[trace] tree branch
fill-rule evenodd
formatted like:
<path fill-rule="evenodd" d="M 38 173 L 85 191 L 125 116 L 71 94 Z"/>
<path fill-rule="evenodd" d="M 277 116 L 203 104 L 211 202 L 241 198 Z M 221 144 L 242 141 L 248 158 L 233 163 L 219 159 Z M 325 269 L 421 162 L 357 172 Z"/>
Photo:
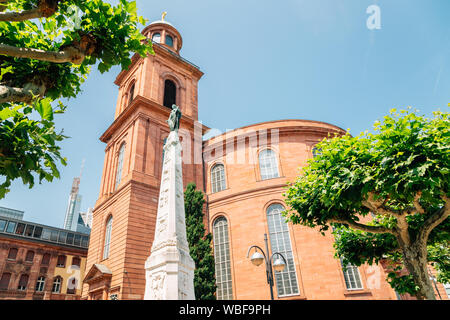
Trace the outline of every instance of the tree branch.
<path fill-rule="evenodd" d="M 76 64 L 80 64 L 84 61 L 85 56 L 83 52 L 77 48 L 73 46 L 69 46 L 65 48 L 61 51 L 46 51 L 38 49 L 28 48 L 20 48 L 4 44 L 0 44 L 0 55 L 4 55 L 11 56 L 19 58 L 27 58 L 34 59 L 56 63 L 61 63 L 70 62 Z"/>
<path fill-rule="evenodd" d="M 17 102 L 31 103 L 35 96 L 43 96 L 45 92 L 45 86 L 43 85 L 39 86 L 35 84 L 28 83 L 24 88 L 17 88 L 0 85 L 0 103 Z"/>
<path fill-rule="evenodd" d="M 57 11 L 58 5 L 59 0 L 40 0 L 37 7 L 32 9 L 19 12 L 1 12 L 6 9 L 6 5 L 1 3 L 6 3 L 10 0 L 0 0 L 0 21 L 13 21 L 15 22 L 27 20 L 35 18 L 48 17 L 53 15 Z"/>
<path fill-rule="evenodd" d="M 435 212 L 425 220 L 424 224 L 420 230 L 417 237 L 418 242 L 422 241 L 426 243 L 429 235 L 432 230 L 441 223 L 447 219 L 450 215 L 450 199 L 444 194 L 441 199 L 445 202 L 443 207 Z"/>
<path fill-rule="evenodd" d="M 335 223 L 346 224 L 355 229 L 356 229 L 367 232 L 374 233 L 389 233 L 395 235 L 396 235 L 395 231 L 391 229 L 379 226 L 371 226 L 363 224 L 361 224 L 351 220 L 347 220 L 343 219 L 333 218 L 334 219 L 329 219 L 328 222 L 333 223 Z"/>
<path fill-rule="evenodd" d="M 414 206 L 417 212 L 423 214 L 425 213 L 425 211 L 421 205 L 420 206 L 419 200 L 422 194 L 420 191 L 418 192 L 417 192 L 414 198 L 413 203 Z"/>
<path fill-rule="evenodd" d="M 362 205 L 366 207 L 374 213 L 386 215 L 392 215 L 397 216 L 400 214 L 397 212 L 389 209 L 385 207 L 386 202 L 388 201 L 388 198 L 384 199 L 383 201 L 380 197 L 380 199 L 375 199 L 375 194 L 371 192 L 369 192 L 367 198 L 362 201 Z"/>
<path fill-rule="evenodd" d="M 20 12 L 0 12 L 0 21 L 6 21 L 15 22 L 27 20 L 35 18 L 39 18 L 44 16 L 43 15 L 39 8 L 32 8 L 34 9 L 27 10 Z M 1 3 L 0 6 L 2 6 Z"/>

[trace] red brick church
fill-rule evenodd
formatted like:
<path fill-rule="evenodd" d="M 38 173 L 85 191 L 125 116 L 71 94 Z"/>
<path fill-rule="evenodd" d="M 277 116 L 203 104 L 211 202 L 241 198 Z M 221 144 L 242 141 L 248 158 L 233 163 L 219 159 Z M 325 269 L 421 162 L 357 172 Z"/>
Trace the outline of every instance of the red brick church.
<path fill-rule="evenodd" d="M 345 134 L 344 130 L 328 123 L 296 119 L 264 122 L 236 129 L 206 140 L 201 137 L 210 129 L 198 122 L 198 83 L 203 74 L 198 67 L 180 56 L 183 41 L 179 31 L 166 21 L 155 21 L 141 32 L 153 41 L 155 54 L 145 58 L 135 55 L 129 68 L 118 75 L 115 82 L 119 89 L 114 121 L 99 139 L 106 144 L 104 164 L 99 196 L 95 206 L 82 295 L 82 299 L 143 299 L 145 283 L 144 263 L 149 255 L 154 235 L 158 202 L 164 143 L 169 131 L 167 123 L 172 104 L 178 105 L 183 113 L 179 132 L 182 143 L 184 186 L 193 181 L 206 194 L 205 225 L 213 235 L 217 291 L 217 299 L 271 299 L 264 266 L 255 267 L 247 256 L 247 249 L 254 244 L 264 248 L 264 234 L 268 235 L 269 249 L 280 252 L 288 259 L 285 270 L 275 274 L 274 299 L 399 299 L 385 280 L 386 276 L 381 266 L 348 267 L 344 273 L 340 259 L 334 258 L 333 237 L 331 233 L 323 236 L 315 229 L 286 223 L 280 213 L 284 208 L 283 194 L 287 182 L 296 179 L 299 167 L 304 166 L 313 155 L 313 145 L 330 134 Z"/>

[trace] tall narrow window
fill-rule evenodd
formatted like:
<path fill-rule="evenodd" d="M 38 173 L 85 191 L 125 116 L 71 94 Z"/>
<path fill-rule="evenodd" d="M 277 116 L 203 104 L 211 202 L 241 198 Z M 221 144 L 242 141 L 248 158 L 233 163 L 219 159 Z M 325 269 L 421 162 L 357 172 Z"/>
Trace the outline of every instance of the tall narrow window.
<path fill-rule="evenodd" d="M 120 183 L 122 174 L 123 163 L 125 148 L 125 143 L 123 143 L 120 148 L 119 150 L 117 168 L 116 175 L 115 188 L 116 190 Z"/>
<path fill-rule="evenodd" d="M 280 177 L 279 176 L 278 167 L 278 164 L 276 154 L 273 150 L 269 149 L 265 149 L 259 153 L 259 162 L 261 178 L 263 180 Z"/>
<path fill-rule="evenodd" d="M 26 255 L 25 261 L 28 262 L 33 262 L 34 256 L 35 255 L 34 251 L 28 251 Z"/>
<path fill-rule="evenodd" d="M 126 105 L 130 105 L 134 98 L 135 84 L 133 83 L 130 88 L 128 94 L 128 104 Z"/>
<path fill-rule="evenodd" d="M 103 259 L 107 259 L 109 256 L 109 252 L 111 239 L 112 221 L 113 221 L 112 217 L 113 216 L 109 217 L 106 224 L 105 233 L 104 245 L 103 254 Z"/>
<path fill-rule="evenodd" d="M 45 285 L 45 277 L 41 276 L 42 277 L 39 277 L 36 283 L 36 287 L 35 290 L 36 292 L 40 292 L 44 291 Z"/>
<path fill-rule="evenodd" d="M 231 266 L 230 261 L 229 238 L 228 233 L 228 224 L 226 218 L 220 217 L 214 222 L 213 229 L 214 256 L 215 262 L 215 267 L 217 291 L 217 300 L 230 300 L 233 298 L 232 289 Z"/>
<path fill-rule="evenodd" d="M 176 86 L 174 82 L 170 80 L 165 80 L 164 87 L 164 96 L 163 105 L 169 108 L 172 108 L 172 104 L 176 104 Z"/>
<path fill-rule="evenodd" d="M 278 296 L 294 295 L 299 293 L 298 286 L 292 250 L 288 226 L 281 212 L 284 211 L 284 207 L 280 204 L 272 204 L 267 210 L 267 217 L 271 250 L 272 253 L 279 252 L 287 259 L 287 265 L 283 271 L 274 273 Z"/>
<path fill-rule="evenodd" d="M 50 256 L 51 258 L 50 254 L 46 253 L 45 253 L 42 258 L 41 264 L 44 265 L 48 265 L 50 261 Z"/>
<path fill-rule="evenodd" d="M 9 286 L 9 284 L 11 277 L 11 273 L 3 273 L 1 278 L 0 281 L 0 290 L 7 290 Z"/>
<path fill-rule="evenodd" d="M 343 271 L 345 283 L 346 284 L 347 290 L 358 290 L 363 289 L 361 280 L 359 272 L 357 267 L 350 264 L 349 264 L 345 267 L 341 258 L 341 266 Z"/>
<path fill-rule="evenodd" d="M 224 166 L 223 164 L 215 164 L 211 170 L 211 181 L 212 193 L 218 192 L 223 190 L 226 189 L 225 173 Z"/>
<path fill-rule="evenodd" d="M 8 255 L 8 260 L 15 260 L 17 256 L 18 250 L 17 248 L 10 248 Z"/>
<path fill-rule="evenodd" d="M 61 292 L 61 288 L 62 278 L 59 276 L 54 279 L 52 289 L 52 293 L 59 293 Z"/>
<path fill-rule="evenodd" d="M 22 274 L 19 281 L 18 287 L 17 289 L 22 291 L 26 290 L 29 278 L 29 276 L 25 274 Z"/>

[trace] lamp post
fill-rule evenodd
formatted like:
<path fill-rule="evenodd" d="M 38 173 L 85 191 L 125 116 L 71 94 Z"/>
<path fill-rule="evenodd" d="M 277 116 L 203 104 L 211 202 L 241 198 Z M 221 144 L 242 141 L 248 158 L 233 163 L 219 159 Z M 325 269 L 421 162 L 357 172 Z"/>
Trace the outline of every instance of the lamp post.
<path fill-rule="evenodd" d="M 273 274 L 273 270 L 276 272 L 280 272 L 284 270 L 287 264 L 285 257 L 281 253 L 277 252 L 273 253 L 269 258 L 270 251 L 269 253 L 267 234 L 264 234 L 265 247 L 265 251 L 258 246 L 254 245 L 250 246 L 247 253 L 247 259 L 249 256 L 250 250 L 255 247 L 255 251 L 250 259 L 254 265 L 258 266 L 265 262 L 266 268 L 266 275 L 268 284 L 270 288 L 271 300 L 274 300 L 273 292 L 274 278 Z M 274 260 L 274 256 L 279 256 L 278 258 Z M 261 253 L 257 251 L 260 249 Z"/>

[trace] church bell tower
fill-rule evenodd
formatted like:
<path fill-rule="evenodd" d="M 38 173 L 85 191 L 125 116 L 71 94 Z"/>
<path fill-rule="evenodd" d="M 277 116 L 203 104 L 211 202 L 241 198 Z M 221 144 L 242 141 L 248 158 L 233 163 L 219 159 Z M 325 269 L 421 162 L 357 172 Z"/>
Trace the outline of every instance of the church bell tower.
<path fill-rule="evenodd" d="M 104 164 L 99 196 L 93 212 L 93 220 L 82 297 L 84 299 L 143 299 L 145 288 L 145 262 L 150 253 L 155 230 L 159 191 L 162 170 L 163 146 L 170 132 L 167 122 L 172 104 L 178 105 L 182 113 L 179 133 L 182 147 L 183 177 L 184 189 L 189 182 L 195 182 L 199 189 L 203 189 L 203 172 L 201 156 L 202 135 L 208 128 L 198 123 L 198 82 L 203 74 L 198 67 L 179 55 L 184 41 L 177 29 L 165 20 L 165 13 L 162 20 L 151 23 L 142 32 L 153 44 L 154 54 L 143 58 L 137 54 L 133 56 L 131 66 L 116 77 L 115 84 L 119 87 L 114 121 L 99 139 L 106 144 Z"/>

